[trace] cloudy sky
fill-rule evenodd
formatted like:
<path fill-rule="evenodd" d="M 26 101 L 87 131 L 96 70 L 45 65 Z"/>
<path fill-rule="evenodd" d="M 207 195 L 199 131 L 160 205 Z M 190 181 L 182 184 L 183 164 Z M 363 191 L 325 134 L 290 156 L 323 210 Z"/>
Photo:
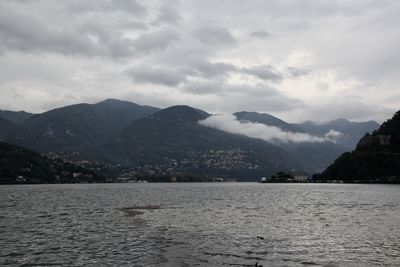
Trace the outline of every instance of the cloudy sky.
<path fill-rule="evenodd" d="M 210 0 L 73 0 L 65 1 L 43 0 L 1 0 L 0 5 L 0 109 L 40 112 L 65 105 L 83 102 L 93 103 L 108 98 L 124 99 L 138 103 L 163 107 L 179 104 L 187 104 L 214 113 L 228 113 L 242 110 L 267 112 L 292 122 L 309 119 L 321 121 L 342 117 L 357 121 L 373 119 L 381 121 L 391 116 L 400 106 L 400 1 L 394 0 Z"/>

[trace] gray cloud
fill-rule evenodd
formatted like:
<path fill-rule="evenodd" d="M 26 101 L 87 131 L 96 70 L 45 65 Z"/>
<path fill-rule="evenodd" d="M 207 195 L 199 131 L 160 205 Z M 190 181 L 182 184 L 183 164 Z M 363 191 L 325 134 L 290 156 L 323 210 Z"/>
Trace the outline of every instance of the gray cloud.
<path fill-rule="evenodd" d="M 263 80 L 276 82 L 282 79 L 279 73 L 271 66 L 257 66 L 250 68 L 241 68 L 232 64 L 221 62 L 211 62 L 205 59 L 193 58 L 184 62 L 184 64 L 176 64 L 174 69 L 168 66 L 149 67 L 148 65 L 143 65 L 131 68 L 127 72 L 133 78 L 135 82 L 142 83 L 159 84 L 169 86 L 175 86 L 182 85 L 184 91 L 199 95 L 207 94 L 220 95 L 234 93 L 241 93 L 245 92 L 250 96 L 254 96 L 258 94 L 262 96 L 273 96 L 278 95 L 278 91 L 270 87 L 261 85 L 257 86 L 245 85 L 241 84 L 231 85 L 225 83 L 226 78 L 232 74 L 240 73 L 253 75 Z"/>
<path fill-rule="evenodd" d="M 172 6 L 171 7 L 171 3 L 167 3 L 169 4 L 165 4 L 160 7 L 160 10 L 156 21 L 155 24 L 164 23 L 170 24 L 173 25 L 178 25 L 183 19 L 183 18 L 179 12 Z"/>
<path fill-rule="evenodd" d="M 180 71 L 161 67 L 155 68 L 141 66 L 140 68 L 135 68 L 128 71 L 129 74 L 133 77 L 136 82 L 141 83 L 145 83 L 158 84 L 168 86 L 176 86 L 185 81 L 186 81 L 186 76 Z"/>
<path fill-rule="evenodd" d="M 359 101 L 349 100 L 343 99 L 343 97 L 331 97 L 329 102 L 319 103 L 312 105 L 307 106 L 307 108 L 294 111 L 292 113 L 290 116 L 294 121 L 303 121 L 307 118 L 314 118 L 313 120 L 319 122 L 328 121 L 334 119 L 341 118 L 345 118 L 354 121 L 367 121 L 372 119 L 376 120 L 380 122 L 385 120 L 393 115 L 395 109 L 392 109 L 381 106 L 373 105 L 366 105 Z M 316 113 L 319 116 L 315 116 Z"/>
<path fill-rule="evenodd" d="M 144 6 L 140 4 L 135 0 L 113 0 L 109 2 L 110 4 L 109 8 L 110 7 L 114 7 L 116 9 L 127 12 L 133 15 L 142 15 L 146 14 L 146 10 Z M 105 1 L 100 1 L 103 2 Z"/>
<path fill-rule="evenodd" d="M 127 29 L 134 29 L 147 30 L 149 28 L 145 23 L 132 20 L 128 20 L 130 21 L 125 21 L 118 24 L 118 26 L 120 26 Z"/>
<path fill-rule="evenodd" d="M 120 21 L 106 23 L 92 19 L 91 16 L 64 24 L 61 20 L 50 23 L 21 9 L 17 9 L 14 5 L 3 4 L 0 4 L 0 49 L 7 50 L 21 51 L 27 53 L 33 52 L 48 53 L 57 53 L 67 55 L 96 56 L 105 56 L 118 57 L 132 55 L 135 49 L 142 49 L 147 44 L 151 50 L 156 47 L 155 42 L 159 42 L 158 46 L 161 48 L 172 34 L 169 30 L 158 38 L 150 33 L 133 43 L 131 39 L 124 37 L 121 33 L 123 29 L 146 29 L 145 24 L 128 19 Z M 129 11 L 136 10 L 141 13 L 145 11 L 136 7 L 135 1 L 112 1 L 108 2 L 98 1 L 94 1 L 93 6 L 95 10 L 105 10 L 110 11 L 110 4 L 117 10 L 123 9 Z M 118 30 L 114 27 L 124 27 Z M 81 5 L 87 5 L 90 3 L 86 2 Z"/>
<path fill-rule="evenodd" d="M 237 43 L 237 40 L 229 30 L 225 28 L 215 26 L 217 27 L 201 27 L 195 30 L 194 34 L 201 42 L 207 45 L 233 45 Z"/>
<path fill-rule="evenodd" d="M 121 36 L 111 31 L 103 25 L 96 22 L 90 21 L 86 21 L 76 27 L 76 28 L 80 35 L 86 38 L 90 39 L 91 45 L 91 52 L 79 51 L 83 54 L 90 55 L 99 55 L 115 57 L 125 57 L 133 54 L 136 49 L 132 40 Z"/>
<path fill-rule="evenodd" d="M 188 92 L 197 95 L 202 95 L 206 94 L 213 95 L 224 95 L 225 93 L 225 89 L 222 85 L 222 84 L 218 82 L 208 81 L 201 81 L 199 82 L 193 82 L 189 84 L 186 85 L 183 89 Z"/>
<path fill-rule="evenodd" d="M 220 62 L 211 62 L 205 59 L 196 58 L 187 62 L 191 68 L 196 71 L 200 75 L 206 78 L 221 76 L 226 76 L 229 72 L 233 72 L 237 70 L 237 67 L 232 64 Z"/>
<path fill-rule="evenodd" d="M 226 112 L 249 109 L 282 114 L 288 120 L 328 120 L 343 117 L 355 120 L 372 119 L 385 120 L 399 106 L 398 87 L 400 80 L 399 62 L 400 28 L 395 26 L 400 23 L 400 4 L 394 1 L 358 0 L 319 1 L 314 0 L 284 1 L 280 0 L 228 1 L 201 0 L 146 1 L 110 0 L 64 1 L 42 0 L 5 0 L 0 2 L 0 80 L 1 106 L 38 112 L 49 103 L 63 103 L 63 99 L 71 99 L 65 102 L 127 96 L 147 104 L 191 104 L 211 111 Z M 10 88 L 14 88 L 26 98 L 13 100 Z M 131 68 L 135 73 L 123 72 Z"/>
<path fill-rule="evenodd" d="M 262 80 L 267 81 L 280 82 L 283 78 L 282 74 L 274 67 L 270 65 L 256 65 L 251 67 L 243 68 L 230 63 L 220 62 L 211 62 L 208 60 L 200 58 L 192 58 L 185 62 L 188 68 L 190 68 L 196 72 L 204 78 L 224 78 L 231 73 L 235 73 L 251 75 L 257 77 Z"/>
<path fill-rule="evenodd" d="M 99 12 L 103 13 L 116 12 L 124 12 L 130 15 L 138 16 L 142 17 L 142 16 L 146 15 L 146 8 L 135 0 L 109 0 L 105 1 L 99 0 L 87 0 L 83 1 L 69 1 L 66 8 L 75 13 L 88 13 Z"/>
<path fill-rule="evenodd" d="M 271 87 L 263 85 L 254 86 L 245 84 L 227 84 L 222 81 L 206 81 L 191 82 L 182 87 L 184 91 L 195 95 L 204 96 L 211 96 L 218 104 L 205 105 L 208 110 L 215 111 L 224 110 L 230 112 L 235 112 L 239 110 L 253 110 L 269 112 L 279 112 L 298 109 L 304 107 L 304 105 L 300 100 L 286 96 L 275 89 Z"/>
<path fill-rule="evenodd" d="M 290 67 L 287 68 L 287 69 L 290 75 L 294 77 L 297 77 L 304 76 L 310 73 L 311 71 L 312 70 L 302 68 Z"/>
<path fill-rule="evenodd" d="M 179 37 L 178 33 L 173 30 L 169 28 L 163 28 L 163 29 L 156 31 L 151 32 L 142 34 L 140 37 L 133 42 L 133 45 L 138 51 L 143 52 L 150 52 L 156 50 L 160 50 L 164 49 L 170 45 L 172 43 L 178 40 L 180 38 Z"/>
<path fill-rule="evenodd" d="M 250 33 L 250 37 L 253 37 L 261 39 L 265 39 L 270 37 L 270 35 L 267 31 L 263 30 L 256 30 L 258 31 L 254 31 Z"/>
<path fill-rule="evenodd" d="M 283 77 L 280 72 L 270 65 L 259 65 L 261 66 L 256 66 L 249 68 L 241 68 L 242 72 L 255 76 L 263 80 L 267 80 L 276 82 L 280 82 L 283 78 Z"/>
<path fill-rule="evenodd" d="M 23 13 L 10 8 L 3 4 L 0 9 L 0 47 L 3 49 L 27 51 L 48 51 L 66 54 L 90 53 L 92 47 L 92 43 L 89 38 L 80 35 L 74 31 L 68 28 L 63 28 L 51 27 L 35 17 L 30 17 Z"/>

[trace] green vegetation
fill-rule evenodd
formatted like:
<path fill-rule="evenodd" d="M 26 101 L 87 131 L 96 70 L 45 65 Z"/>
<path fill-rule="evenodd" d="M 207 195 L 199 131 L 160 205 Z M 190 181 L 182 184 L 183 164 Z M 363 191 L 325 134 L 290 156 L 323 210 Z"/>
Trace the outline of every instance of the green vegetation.
<path fill-rule="evenodd" d="M 400 110 L 391 119 L 383 123 L 382 126 L 371 134 L 366 134 L 359 142 L 356 149 L 353 151 L 342 155 L 331 165 L 323 172 L 319 174 L 315 174 L 313 178 L 316 181 L 321 181 L 342 180 L 345 182 L 360 182 L 383 183 L 400 183 Z"/>
<path fill-rule="evenodd" d="M 17 146 L 0 142 L 0 184 L 21 183 L 47 183 L 86 182 L 100 181 L 102 178 L 91 171 L 70 162 L 67 162 L 61 159 L 50 159 L 30 150 Z"/>

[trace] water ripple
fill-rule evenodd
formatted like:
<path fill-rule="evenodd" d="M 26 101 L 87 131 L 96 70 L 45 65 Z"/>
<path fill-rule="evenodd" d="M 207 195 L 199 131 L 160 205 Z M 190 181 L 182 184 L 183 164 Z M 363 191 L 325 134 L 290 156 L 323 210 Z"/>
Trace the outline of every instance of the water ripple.
<path fill-rule="evenodd" d="M 204 184 L 119 184 L 4 186 L 0 187 L 0 266 L 83 266 L 92 265 L 133 266 L 265 266 L 400 266 L 400 186 L 368 185 L 300 185 L 231 183 Z"/>

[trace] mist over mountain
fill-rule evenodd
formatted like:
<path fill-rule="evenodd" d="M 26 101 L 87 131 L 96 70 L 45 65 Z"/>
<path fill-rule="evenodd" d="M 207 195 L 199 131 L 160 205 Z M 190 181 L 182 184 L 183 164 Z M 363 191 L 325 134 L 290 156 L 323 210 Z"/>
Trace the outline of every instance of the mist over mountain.
<path fill-rule="evenodd" d="M 156 169 L 161 173 L 176 172 L 204 175 L 225 176 L 233 175 L 244 179 L 268 175 L 280 170 L 295 170 L 311 172 L 321 170 L 332 163 L 334 159 L 344 152 L 350 150 L 351 140 L 375 129 L 377 122 L 356 123 L 340 120 L 324 124 L 306 122 L 302 124 L 291 124 L 269 114 L 243 111 L 230 115 L 212 115 L 204 111 L 183 105 L 161 109 L 154 107 L 140 105 L 126 101 L 108 99 L 95 104 L 78 104 L 54 109 L 40 114 L 18 113 L 10 111 L 0 113 L 0 140 L 29 148 L 42 153 L 52 152 L 67 158 L 78 159 L 98 160 L 124 166 L 138 166 Z M 14 121 L 3 118 L 1 114 L 11 117 Z"/>
<path fill-rule="evenodd" d="M 316 135 L 322 135 L 332 130 L 338 131 L 344 135 L 337 142 L 349 149 L 354 149 L 357 144 L 358 140 L 366 133 L 378 129 L 380 125 L 376 121 L 356 122 L 352 122 L 345 119 L 338 119 L 326 122 L 318 123 L 310 121 L 306 121 L 300 124 L 293 124 L 297 127 L 308 133 Z"/>
<path fill-rule="evenodd" d="M 300 162 L 293 156 L 276 146 L 264 141 L 240 135 L 229 133 L 201 125 L 198 122 L 210 116 L 206 112 L 186 106 L 175 106 L 160 111 L 150 116 L 136 120 L 129 127 L 124 130 L 116 141 L 105 145 L 107 153 L 114 155 L 119 162 L 131 165 L 140 162 L 151 166 L 155 169 L 160 169 L 166 172 L 170 169 L 180 172 L 201 175 L 211 175 L 221 177 L 233 177 L 245 179 L 255 179 L 261 175 L 270 175 L 280 169 L 294 168 L 303 170 Z"/>
<path fill-rule="evenodd" d="M 302 162 L 307 168 L 315 170 L 322 170 L 341 154 L 348 150 L 340 142 L 340 136 L 331 136 L 337 130 L 330 128 L 325 131 L 315 132 L 308 132 L 294 125 L 285 122 L 269 114 L 253 112 L 240 112 L 234 114 L 241 123 L 236 123 L 235 127 L 238 132 L 248 129 L 247 134 L 272 142 L 276 145 L 292 154 Z"/>
<path fill-rule="evenodd" d="M 319 123 L 311 121 L 306 121 L 302 123 L 288 123 L 269 114 L 254 112 L 238 112 L 234 114 L 240 121 L 256 122 L 271 126 L 275 126 L 286 132 L 299 133 L 305 133 L 316 137 L 325 138 L 331 140 L 347 149 L 354 149 L 358 141 L 365 133 L 370 132 L 379 128 L 379 124 L 375 121 L 359 122 L 354 122 L 344 119 L 340 119 Z"/>
<path fill-rule="evenodd" d="M 218 129 L 234 133 L 238 133 L 255 138 L 259 138 L 274 144 L 287 151 L 296 157 L 308 168 L 315 170 L 322 170 L 331 163 L 335 159 L 344 152 L 349 150 L 355 145 L 357 140 L 365 133 L 375 130 L 378 125 L 376 122 L 372 121 L 361 123 L 344 120 L 336 120 L 331 122 L 318 124 L 310 121 L 303 124 L 291 124 L 284 121 L 269 114 L 253 112 L 246 112 L 242 111 L 234 114 L 234 116 L 216 116 L 208 119 L 202 123 Z"/>
<path fill-rule="evenodd" d="M 203 125 L 215 128 L 226 132 L 242 134 L 254 138 L 258 138 L 264 140 L 268 142 L 285 143 L 296 143 L 309 142 L 313 143 L 317 142 L 335 141 L 326 136 L 314 136 L 306 133 L 300 132 L 285 131 L 278 126 L 273 125 L 264 123 L 260 123 L 256 121 L 238 120 L 234 115 L 224 114 L 222 115 L 218 114 L 210 117 L 205 120 L 199 122 Z"/>
<path fill-rule="evenodd" d="M 242 112 L 237 112 L 233 114 L 233 115 L 237 117 L 237 119 L 241 121 L 245 121 L 261 123 L 265 125 L 275 126 L 281 129 L 286 132 L 293 132 L 302 133 L 306 132 L 304 131 L 300 128 L 295 126 L 269 114 L 263 113 L 254 112 L 240 111 Z"/>

